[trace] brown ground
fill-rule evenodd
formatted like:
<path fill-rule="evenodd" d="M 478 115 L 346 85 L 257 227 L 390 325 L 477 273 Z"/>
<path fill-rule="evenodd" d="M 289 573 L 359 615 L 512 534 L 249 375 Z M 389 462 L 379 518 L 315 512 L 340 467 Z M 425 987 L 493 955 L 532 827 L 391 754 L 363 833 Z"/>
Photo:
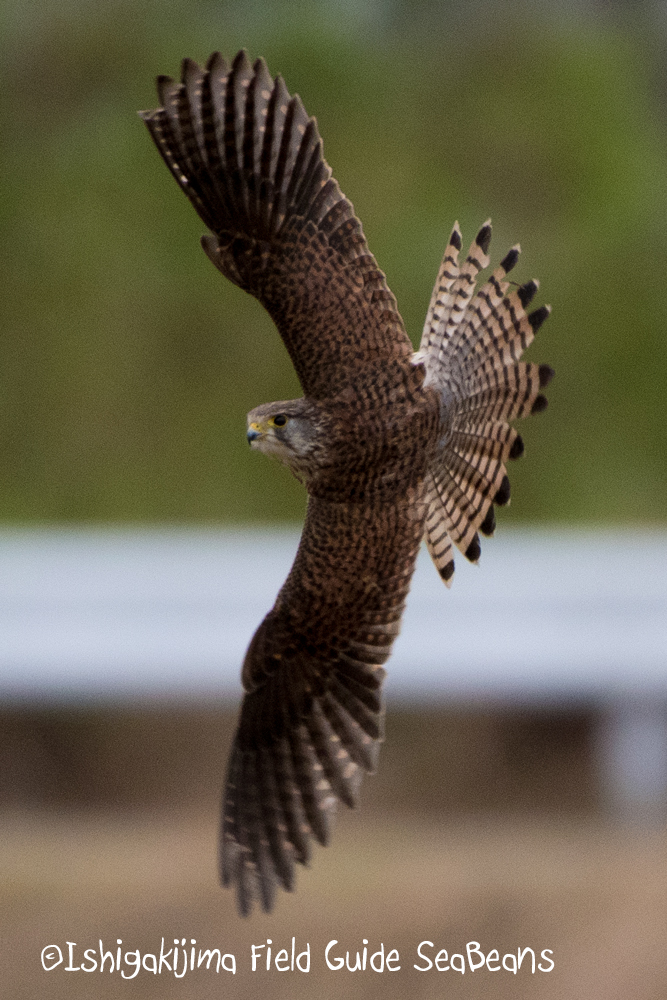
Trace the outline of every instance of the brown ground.
<path fill-rule="evenodd" d="M 665 832 L 615 828 L 603 819 L 595 798 L 585 736 L 590 722 L 563 714 L 498 716 L 475 713 L 391 713 L 380 774 L 368 782 L 360 811 L 341 815 L 332 847 L 317 851 L 310 871 L 300 871 L 297 894 L 280 897 L 274 915 L 237 919 L 230 894 L 218 888 L 215 869 L 217 791 L 201 781 L 220 765 L 221 750 L 210 734 L 228 729 L 230 716 L 217 710 L 152 710 L 141 713 L 6 713 L 1 731 L 5 810 L 0 821 L 0 993 L 10 998 L 154 997 L 399 998 L 559 998 L 664 1000 L 667 991 L 667 839 Z M 115 950 L 118 937 L 124 950 L 158 954 L 162 936 L 171 948 L 175 937 L 236 954 L 237 975 L 195 969 L 182 979 L 143 971 L 130 982 L 108 972 L 83 972 L 43 971 L 39 955 L 45 945 L 77 942 L 74 965 L 83 962 L 83 948 Z M 530 973 L 530 954 L 516 976 L 506 971 L 415 971 L 418 944 L 425 939 L 453 954 L 476 940 L 484 952 L 516 953 L 518 947 L 553 950 L 554 971 Z M 364 936 L 375 952 L 381 942 L 400 953 L 400 972 L 329 971 L 323 952 L 329 939 L 340 941 L 333 954 L 361 950 Z M 311 972 L 250 971 L 250 945 L 272 939 L 273 949 L 290 948 L 293 935 L 299 952 L 310 942 Z"/>

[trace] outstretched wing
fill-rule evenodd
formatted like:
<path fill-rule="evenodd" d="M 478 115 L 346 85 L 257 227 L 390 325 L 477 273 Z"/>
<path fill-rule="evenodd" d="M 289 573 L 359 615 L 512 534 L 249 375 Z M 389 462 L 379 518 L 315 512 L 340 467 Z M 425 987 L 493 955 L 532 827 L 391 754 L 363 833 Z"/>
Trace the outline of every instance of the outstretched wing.
<path fill-rule="evenodd" d="M 141 113 L 166 163 L 214 237 L 203 237 L 204 250 L 225 276 L 260 300 L 271 314 L 288 349 L 306 396 L 324 399 L 345 384 L 345 368 L 376 359 L 410 355 L 412 350 L 393 296 L 366 243 L 360 223 L 325 162 L 315 119 L 308 117 L 298 96 L 291 97 L 279 75 L 274 82 L 261 58 L 252 67 L 244 50 L 229 65 L 217 52 L 203 69 L 190 60 L 183 61 L 181 85 L 166 77 L 157 78 L 161 109 Z"/>
<path fill-rule="evenodd" d="M 257 631 L 248 650 L 242 674 L 246 692 L 230 761 L 223 810 L 221 873 L 223 884 L 236 886 L 239 911 L 245 916 L 257 899 L 267 912 L 272 908 L 276 886 L 293 890 L 295 862 L 308 863 L 312 838 L 327 845 L 337 800 L 353 806 L 363 771 L 373 771 L 382 734 L 381 686 L 385 663 L 396 635 L 423 531 L 424 507 L 417 495 L 411 495 L 377 508 L 360 504 L 341 504 L 311 498 L 297 558 L 274 606 Z"/>

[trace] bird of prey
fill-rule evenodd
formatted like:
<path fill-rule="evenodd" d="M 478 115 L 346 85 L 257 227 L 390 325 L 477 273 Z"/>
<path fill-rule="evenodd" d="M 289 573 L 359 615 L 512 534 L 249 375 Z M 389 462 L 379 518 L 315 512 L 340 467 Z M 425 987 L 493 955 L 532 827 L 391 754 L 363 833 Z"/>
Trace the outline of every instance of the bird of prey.
<path fill-rule="evenodd" d="M 420 543 L 424 539 L 441 577 L 449 586 L 454 570 L 454 546 L 472 563 L 480 557 L 479 533 L 492 535 L 495 525 L 494 507 L 510 501 L 505 463 L 522 455 L 523 441 L 509 422 L 547 407 L 541 390 L 554 374 L 549 366 L 519 361 L 550 308 L 526 312 L 538 283 L 512 284 L 505 278 L 518 259 L 520 247 L 514 246 L 478 291 L 477 274 L 489 264 L 490 222 L 484 224 L 462 261 L 460 228 L 455 224 L 435 283 L 419 351 L 414 352 L 393 296 L 366 243 L 362 226 L 324 159 L 316 122 L 260 58 L 252 65 L 242 50 L 230 64 L 216 52 L 203 68 L 186 58 L 180 84 L 165 76 L 158 77 L 159 109 L 141 114 L 168 167 L 211 233 L 201 238 L 204 251 L 224 276 L 260 301 L 272 317 L 291 357 L 305 395 L 299 399 L 260 405 L 248 414 L 247 437 L 252 447 L 283 462 L 308 490 L 307 516 L 295 561 L 274 605 L 255 632 L 242 667 L 244 695 L 224 793 L 220 859 L 222 884 L 235 886 L 239 913 L 247 916 L 256 900 L 270 912 L 277 887 L 294 890 L 295 863 L 308 864 L 313 839 L 327 845 L 337 801 L 354 806 L 363 772 L 373 772 L 383 734 L 383 669 L 398 631 Z"/>

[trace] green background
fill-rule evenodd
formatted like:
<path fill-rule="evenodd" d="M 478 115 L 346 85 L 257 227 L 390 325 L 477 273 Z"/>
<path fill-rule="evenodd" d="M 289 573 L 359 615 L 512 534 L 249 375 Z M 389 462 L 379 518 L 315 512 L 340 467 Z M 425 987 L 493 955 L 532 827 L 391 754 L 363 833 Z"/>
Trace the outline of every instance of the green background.
<path fill-rule="evenodd" d="M 177 74 L 182 55 L 203 62 L 216 47 L 229 57 L 241 46 L 266 58 L 272 74 L 281 73 L 318 121 L 329 163 L 364 224 L 368 242 L 396 295 L 410 335 L 418 342 L 435 275 L 453 220 L 459 218 L 466 244 L 489 214 L 494 220 L 493 263 L 518 239 L 525 251 L 513 277 L 542 279 L 537 305 L 548 301 L 555 311 L 528 355 L 557 369 L 547 413 L 523 425 L 527 456 L 511 468 L 514 500 L 505 522 L 664 523 L 667 518 L 667 444 L 664 391 L 667 369 L 667 156 L 665 98 L 666 23 L 657 4 L 606 7 L 480 3 L 240 2 L 6 2 L 0 12 L 0 256 L 0 519 L 9 522 L 238 522 L 298 519 L 304 508 L 304 492 L 285 470 L 250 452 L 245 443 L 245 411 L 262 402 L 299 395 L 299 387 L 276 331 L 258 303 L 221 278 L 198 247 L 202 224 L 169 175 L 135 111 L 156 106 L 155 74 Z"/>

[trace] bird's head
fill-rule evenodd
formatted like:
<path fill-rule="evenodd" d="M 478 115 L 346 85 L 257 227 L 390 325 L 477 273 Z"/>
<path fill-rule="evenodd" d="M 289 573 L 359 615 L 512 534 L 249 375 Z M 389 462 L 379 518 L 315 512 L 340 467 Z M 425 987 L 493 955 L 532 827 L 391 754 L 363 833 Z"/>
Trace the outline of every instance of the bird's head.
<path fill-rule="evenodd" d="M 251 447 L 276 458 L 288 466 L 300 480 L 306 478 L 318 467 L 317 454 L 320 449 L 322 437 L 322 425 L 317 405 L 302 399 L 260 405 L 247 414 L 247 439 Z"/>

